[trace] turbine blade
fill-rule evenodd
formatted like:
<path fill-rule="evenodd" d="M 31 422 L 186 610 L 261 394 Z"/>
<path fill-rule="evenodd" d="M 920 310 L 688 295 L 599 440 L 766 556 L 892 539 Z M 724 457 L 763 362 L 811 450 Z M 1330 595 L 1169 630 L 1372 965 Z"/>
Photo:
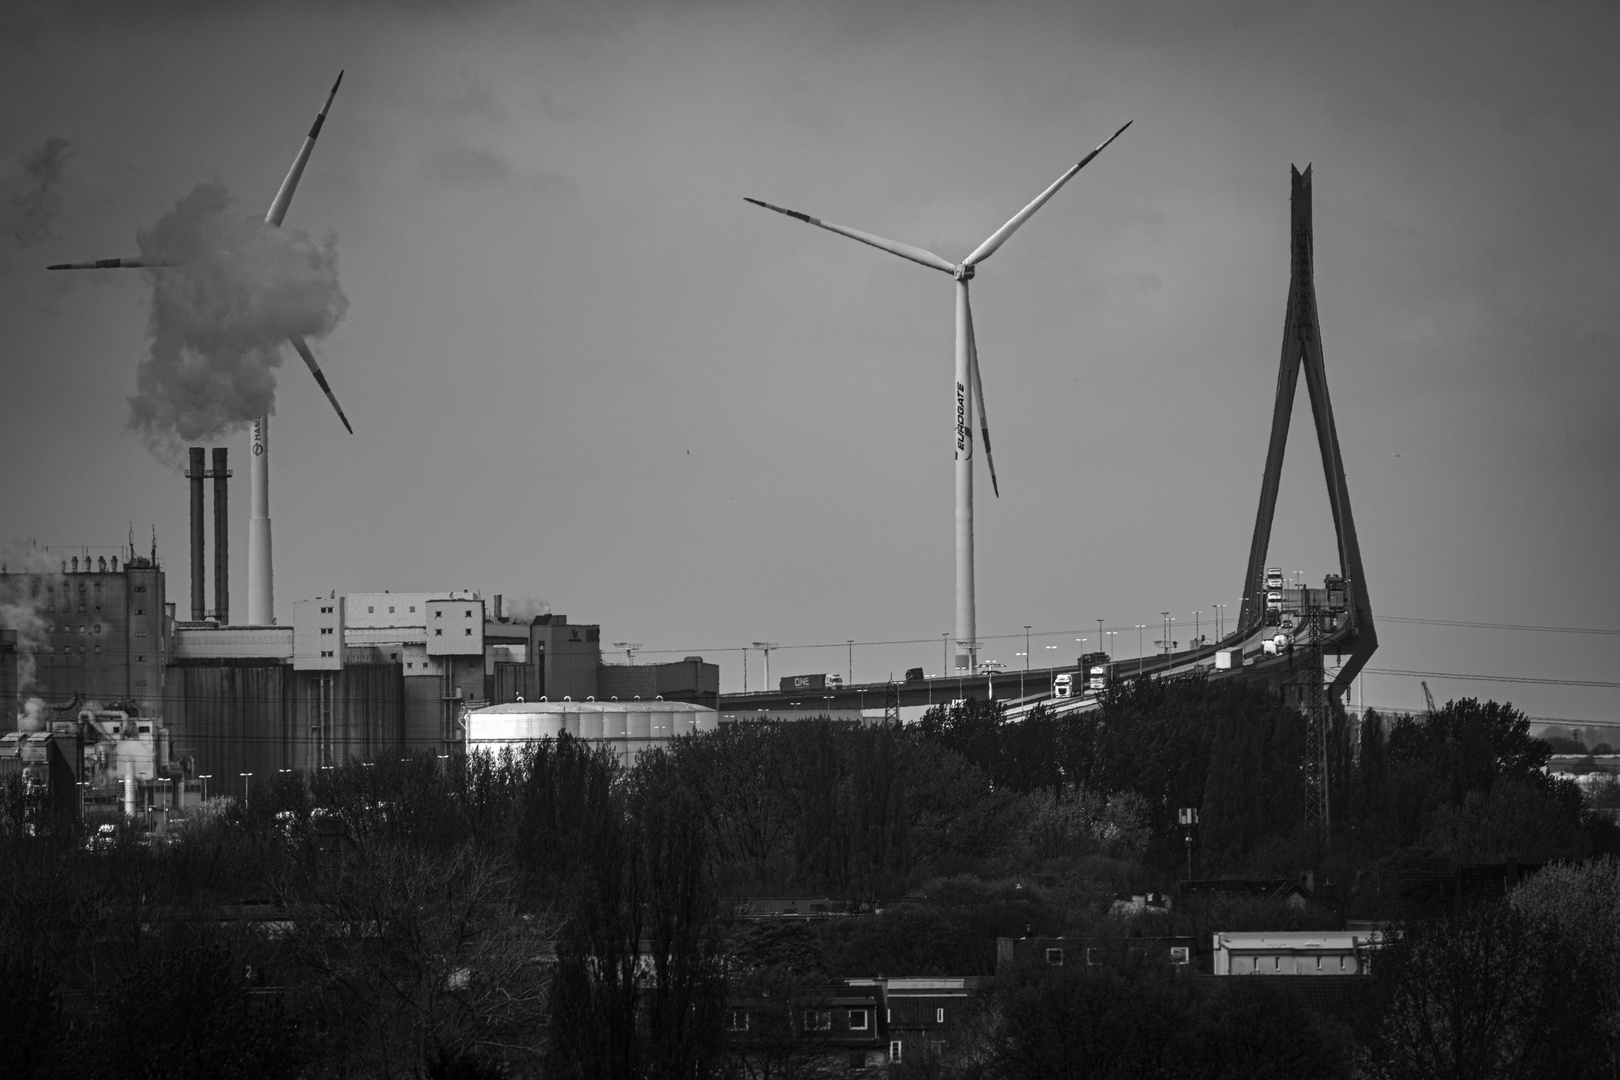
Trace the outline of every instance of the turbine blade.
<path fill-rule="evenodd" d="M 277 227 L 281 225 L 331 105 L 335 97 L 343 75 L 341 70 L 339 75 L 298 152 L 294 162 L 274 198 L 265 218 L 266 223 Z"/>
<path fill-rule="evenodd" d="M 302 337 L 290 337 L 292 345 L 305 362 L 320 387 L 328 398 L 348 432 L 353 435 L 353 430 L 319 366 L 307 344 Z"/>
<path fill-rule="evenodd" d="M 984 445 L 986 462 L 988 467 L 995 497 L 999 498 L 999 486 L 996 474 L 988 429 L 988 420 L 984 405 L 984 398 L 970 304 L 965 299 L 968 350 L 974 398 L 980 422 L 982 440 Z"/>
<path fill-rule="evenodd" d="M 869 233 L 832 223 L 755 199 L 745 197 L 745 201 L 850 238 L 931 268 L 954 274 L 956 269 L 955 265 L 926 249 L 886 239 Z"/>
<path fill-rule="evenodd" d="M 169 261 L 145 260 L 138 258 L 112 258 L 81 262 L 53 264 L 48 266 L 47 270 L 67 270 L 125 268 L 151 268 L 172 267 L 179 264 Z"/>
<path fill-rule="evenodd" d="M 988 238 L 964 260 L 963 266 L 972 266 L 988 258 L 1026 221 L 1072 177 L 1129 127 L 1132 122 L 1128 122 L 1053 183 L 1033 201 Z"/>

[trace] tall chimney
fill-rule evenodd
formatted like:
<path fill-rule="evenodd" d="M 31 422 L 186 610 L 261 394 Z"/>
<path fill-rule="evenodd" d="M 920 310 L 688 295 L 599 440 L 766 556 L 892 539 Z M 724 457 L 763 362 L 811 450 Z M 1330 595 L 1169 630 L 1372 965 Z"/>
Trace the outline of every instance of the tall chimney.
<path fill-rule="evenodd" d="M 228 450 L 224 447 L 215 447 L 212 452 L 212 468 L 215 535 L 215 613 L 220 625 L 229 624 L 229 542 L 228 519 Z"/>
<path fill-rule="evenodd" d="M 206 598 L 205 567 L 204 480 L 206 473 L 205 450 L 200 447 L 191 447 L 188 452 L 189 464 L 187 475 L 190 490 L 191 621 L 202 621 L 205 617 Z"/>
<path fill-rule="evenodd" d="M 269 513 L 268 436 L 268 415 L 253 421 L 250 447 L 249 504 L 247 569 L 248 573 L 247 620 L 250 625 L 269 625 L 274 623 L 272 554 L 271 549 L 271 522 Z"/>

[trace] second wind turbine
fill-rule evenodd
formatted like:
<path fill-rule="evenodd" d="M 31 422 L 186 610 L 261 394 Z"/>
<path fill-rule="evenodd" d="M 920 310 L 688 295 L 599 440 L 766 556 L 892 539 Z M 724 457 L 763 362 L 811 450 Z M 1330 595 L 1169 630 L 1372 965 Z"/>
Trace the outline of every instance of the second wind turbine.
<path fill-rule="evenodd" d="M 969 299 L 969 281 L 974 277 L 977 265 L 989 257 L 1061 187 L 1131 125 L 1127 122 L 979 245 L 962 262 L 954 264 L 926 249 L 895 241 L 750 198 L 745 201 L 828 230 L 951 275 L 956 281 L 954 422 L 955 496 L 955 668 L 971 673 L 977 669 L 977 642 L 974 573 L 972 422 L 977 411 L 993 488 L 999 496 L 991 449 Z"/>

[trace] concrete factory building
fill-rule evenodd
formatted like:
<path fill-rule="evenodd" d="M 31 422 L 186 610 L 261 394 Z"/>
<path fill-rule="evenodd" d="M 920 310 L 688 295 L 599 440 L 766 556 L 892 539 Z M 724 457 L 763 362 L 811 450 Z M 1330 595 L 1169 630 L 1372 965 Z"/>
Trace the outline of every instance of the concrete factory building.
<path fill-rule="evenodd" d="M 206 775 L 210 794 L 241 794 L 284 769 L 307 770 L 402 749 L 460 753 L 468 745 L 463 715 L 493 704 L 638 697 L 712 708 L 718 703 L 718 667 L 695 656 L 667 664 L 603 665 L 599 627 L 551 614 L 515 619 L 503 614 L 501 598 L 469 591 L 336 594 L 293 602 L 290 625 L 224 625 L 216 618 L 181 621 L 166 598 L 164 572 L 155 559 L 123 552 L 118 559 L 70 556 L 59 573 L 0 574 L 4 596 L 34 609 L 40 632 L 3 641 L 5 714 L 16 717 L 30 698 L 46 729 L 76 720 L 83 707 L 125 709 L 133 716 L 158 720 L 166 732 L 176 781 Z M 34 675 L 19 687 L 15 673 L 32 659 Z"/>

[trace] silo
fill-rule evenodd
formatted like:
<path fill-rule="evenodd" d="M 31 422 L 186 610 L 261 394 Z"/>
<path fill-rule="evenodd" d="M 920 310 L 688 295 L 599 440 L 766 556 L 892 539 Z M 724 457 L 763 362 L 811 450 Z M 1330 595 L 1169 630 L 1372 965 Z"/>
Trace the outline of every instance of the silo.
<path fill-rule="evenodd" d="M 601 736 L 606 739 L 623 739 L 626 734 L 626 717 L 627 711 L 622 703 L 612 703 L 603 707 Z"/>
<path fill-rule="evenodd" d="M 578 719 L 577 733 L 580 738 L 594 741 L 602 738 L 604 726 L 604 707 L 599 703 L 591 703 L 581 707 Z"/>
<path fill-rule="evenodd" d="M 649 710 L 649 737 L 656 741 L 665 741 L 673 737 L 674 733 L 673 725 L 675 713 L 667 704 L 659 702 L 652 705 Z"/>
<path fill-rule="evenodd" d="M 634 740 L 644 740 L 650 737 L 651 720 L 650 709 L 646 703 L 633 703 L 626 713 L 626 724 L 625 737 Z"/>
<path fill-rule="evenodd" d="M 712 709 L 703 708 L 694 712 L 694 727 L 697 733 L 716 731 L 719 726 L 719 712 Z"/>

